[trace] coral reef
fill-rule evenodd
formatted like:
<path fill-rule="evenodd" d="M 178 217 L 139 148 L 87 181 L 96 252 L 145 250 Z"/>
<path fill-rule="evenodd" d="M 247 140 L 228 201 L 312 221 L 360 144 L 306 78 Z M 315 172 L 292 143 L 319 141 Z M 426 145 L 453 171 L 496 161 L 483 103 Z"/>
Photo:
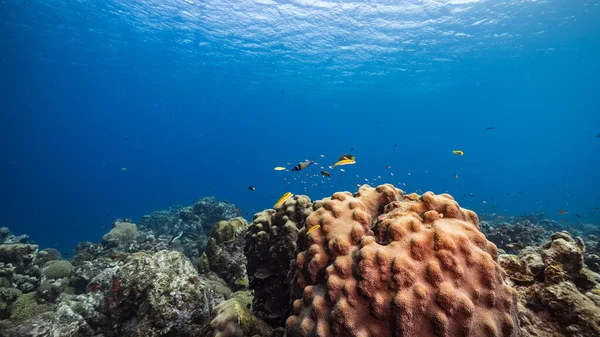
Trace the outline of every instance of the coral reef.
<path fill-rule="evenodd" d="M 28 243 L 29 238 L 28 235 L 23 235 L 17 236 L 13 235 L 13 234 L 8 227 L 0 227 L 0 244 L 19 243 Z"/>
<path fill-rule="evenodd" d="M 246 258 L 244 254 L 244 250 L 245 242 L 244 235 L 248 227 L 248 222 L 243 218 L 237 217 L 227 221 L 219 221 L 214 227 L 208 242 L 206 250 L 203 254 L 201 259 L 204 263 L 200 263 L 204 271 L 213 271 L 223 279 L 231 289 L 237 290 L 241 290 L 248 287 L 248 278 L 246 272 Z"/>
<path fill-rule="evenodd" d="M 53 248 L 45 248 L 47 249 L 40 250 L 35 257 L 34 262 L 37 266 L 42 267 L 48 262 L 51 261 L 59 260 L 63 259 L 59 251 Z"/>
<path fill-rule="evenodd" d="M 550 233 L 545 226 L 533 223 L 527 218 L 519 218 L 516 220 L 511 218 L 510 222 L 504 222 L 498 223 L 483 221 L 480 224 L 481 231 L 489 241 L 493 242 L 498 248 L 504 252 L 515 253 L 528 246 L 537 246 L 548 240 Z"/>
<path fill-rule="evenodd" d="M 449 195 L 438 195 L 428 192 L 420 196 L 415 194 L 404 196 L 402 191 L 387 184 L 374 189 L 365 185 L 353 196 L 349 193 L 336 193 L 307 218 L 303 231 L 318 226 L 300 245 L 300 252 L 296 258 L 297 272 L 293 286 L 302 291 L 301 297 L 293 301 L 293 314 L 286 320 L 286 336 L 394 336 L 398 334 L 405 336 L 517 336 L 518 328 L 515 292 L 503 283 L 504 273 L 496 261 L 498 249 L 479 232 L 477 216 L 473 212 L 462 209 Z"/>
<path fill-rule="evenodd" d="M 173 251 L 161 251 L 151 254 L 142 252 L 132 255 L 124 265 L 118 269 L 113 278 L 113 282 L 106 301 L 106 312 L 111 323 L 110 328 L 105 332 L 106 336 L 145 336 L 149 337 L 169 335 L 186 336 L 193 336 L 207 320 L 213 307 L 223 299 L 216 294 L 206 286 L 206 282 L 200 279 L 194 267 L 183 254 Z"/>
<path fill-rule="evenodd" d="M 83 242 L 78 244 L 71 262 L 63 260 L 57 250 L 49 248 L 38 252 L 38 246 L 27 244 L 27 235 L 16 237 L 6 228 L 0 229 L 0 298 L 0 336 L 47 336 L 78 337 L 102 335 L 107 336 L 160 336 L 165 335 L 194 336 L 209 325 L 211 310 L 227 298 L 236 298 L 223 279 L 210 270 L 199 276 L 193 266 L 199 264 L 199 258 L 208 240 L 203 225 L 212 226 L 220 220 L 229 219 L 215 227 L 210 262 L 214 270 L 240 288 L 247 284 L 243 251 L 245 230 L 248 223 L 243 219 L 231 219 L 240 214 L 239 208 L 227 203 L 217 202 L 212 198 L 205 198 L 190 207 L 179 208 L 171 220 L 176 219 L 174 228 L 161 227 L 160 218 L 146 217 L 146 222 L 158 227 L 154 230 L 144 225 L 138 226 L 129 219 L 116 220 L 109 232 L 104 235 L 100 243 Z M 184 233 L 176 239 L 186 225 L 201 230 L 192 234 Z"/>
<path fill-rule="evenodd" d="M 519 313 L 522 336 L 600 336 L 600 276 L 585 268 L 583 263 L 584 243 L 580 238 L 573 239 L 568 232 L 563 231 L 552 235 L 551 240 L 541 247 L 531 248 L 521 251 L 520 256 L 510 255 L 501 255 L 498 260 L 507 273 L 508 277 L 519 294 Z"/>
<path fill-rule="evenodd" d="M 407 194 L 388 184 L 373 188 L 363 185 L 355 195 L 344 192 L 313 202 L 306 196 L 295 196 L 276 208 L 256 213 L 251 224 L 236 216 L 242 212 L 236 206 L 207 197 L 188 207 L 177 207 L 147 215 L 136 225 L 130 220 L 117 220 L 99 243 L 80 242 L 71 261 L 65 261 L 55 249 L 40 250 L 27 242 L 27 235 L 16 237 L 6 228 L 0 228 L 0 336 L 114 337 L 119 336 L 281 337 L 310 336 L 538 336 L 600 336 L 600 276 L 592 271 L 600 268 L 600 245 L 590 226 L 579 226 L 575 232 L 585 234 L 585 241 L 563 232 L 548 234 L 561 226 L 541 214 L 480 222 L 474 212 L 460 208 L 449 194 Z M 519 255 L 500 254 L 494 242 L 504 251 Z"/>
<path fill-rule="evenodd" d="M 213 226 L 221 220 L 229 220 L 242 215 L 241 210 L 236 206 L 227 202 L 219 202 L 213 197 L 200 198 L 196 203 L 189 206 L 183 207 L 172 207 L 167 210 L 155 212 L 148 215 L 143 216 L 139 223 L 139 228 L 141 232 L 150 231 L 160 241 L 167 242 L 177 236 L 181 233 L 180 241 L 181 251 L 191 259 L 199 258 L 205 250 L 208 237 L 207 233 L 211 231 Z"/>
<path fill-rule="evenodd" d="M 51 336 L 70 337 L 93 336 L 95 331 L 92 325 L 101 315 L 98 314 L 98 305 L 102 300 L 101 296 L 90 296 L 80 295 L 75 298 L 71 298 L 70 295 L 63 295 L 62 300 L 54 311 L 45 311 L 30 318 L 16 325 L 4 328 L 0 327 L 0 332 L 4 332 L 6 336 L 22 337 L 25 336 Z"/>
<path fill-rule="evenodd" d="M 40 277 L 40 269 L 33 261 L 38 251 L 38 246 L 25 243 L 17 244 L 0 244 L 0 285 L 5 286 L 14 286 L 25 293 L 33 291 L 38 286 Z"/>
<path fill-rule="evenodd" d="M 584 261 L 587 267 L 591 270 L 595 272 L 600 273 L 600 240 L 597 236 L 593 234 L 589 234 L 584 241 L 586 249 L 584 253 Z"/>
<path fill-rule="evenodd" d="M 254 313 L 260 318 L 275 326 L 282 326 L 289 313 L 290 281 L 288 276 L 290 269 L 290 262 L 296 258 L 297 250 L 298 233 L 308 215 L 313 212 L 313 204 L 307 196 L 295 196 L 286 201 L 283 205 L 276 210 L 269 209 L 256 214 L 246 233 L 246 242 L 245 253 L 248 259 L 248 274 L 250 281 L 250 287 L 255 293 L 253 308 Z"/>

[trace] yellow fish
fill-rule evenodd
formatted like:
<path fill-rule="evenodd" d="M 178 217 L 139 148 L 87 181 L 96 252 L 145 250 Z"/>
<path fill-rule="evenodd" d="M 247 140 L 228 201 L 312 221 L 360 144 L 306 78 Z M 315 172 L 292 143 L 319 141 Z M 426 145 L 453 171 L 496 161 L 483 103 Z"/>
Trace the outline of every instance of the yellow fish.
<path fill-rule="evenodd" d="M 460 156 L 464 155 L 464 152 L 462 150 L 455 150 L 451 152 L 454 152 L 452 153 Z"/>
<path fill-rule="evenodd" d="M 276 208 L 280 206 L 286 201 L 294 195 L 290 192 L 286 192 L 276 203 L 273 207 L 274 208 Z"/>
<path fill-rule="evenodd" d="M 357 162 L 353 159 L 343 159 L 345 160 L 341 160 L 333 164 L 333 167 L 344 165 L 354 164 Z"/>
<path fill-rule="evenodd" d="M 313 226 L 309 229 L 308 230 L 306 233 L 306 237 L 307 236 L 312 232 L 317 229 L 320 228 L 320 225 L 316 225 L 314 226 Z"/>
<path fill-rule="evenodd" d="M 282 171 L 287 169 L 284 167 L 278 166 L 273 169 L 276 171 Z"/>

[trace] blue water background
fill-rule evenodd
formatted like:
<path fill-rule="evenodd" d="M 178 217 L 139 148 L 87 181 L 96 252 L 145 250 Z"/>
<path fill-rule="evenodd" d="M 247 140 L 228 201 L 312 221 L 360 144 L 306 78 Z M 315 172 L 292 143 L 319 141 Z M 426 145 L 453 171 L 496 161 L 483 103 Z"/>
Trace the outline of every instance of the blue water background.
<path fill-rule="evenodd" d="M 543 211 L 553 218 L 571 222 L 600 223 L 600 186 L 600 81 L 600 7 L 598 1 L 441 1 L 369 2 L 307 1 L 26 1 L 0 0 L 0 91 L 1 95 L 0 226 L 8 226 L 17 234 L 27 233 L 43 247 L 56 247 L 69 252 L 78 241 L 98 241 L 116 218 L 133 218 L 177 204 L 188 204 L 205 195 L 238 204 L 249 219 L 256 212 L 269 207 L 286 191 L 318 199 L 342 190 L 356 191 L 357 184 L 390 182 L 408 192 L 426 190 L 451 193 L 463 207 L 486 213 L 510 216 Z M 273 171 L 273 166 L 292 166 L 307 158 L 320 163 L 301 172 Z M 345 152 L 357 156 L 357 164 L 331 170 L 327 167 Z M 320 165 L 332 173 L 331 180 L 320 176 Z M 464 150 L 464 157 L 452 154 L 455 149 Z"/>

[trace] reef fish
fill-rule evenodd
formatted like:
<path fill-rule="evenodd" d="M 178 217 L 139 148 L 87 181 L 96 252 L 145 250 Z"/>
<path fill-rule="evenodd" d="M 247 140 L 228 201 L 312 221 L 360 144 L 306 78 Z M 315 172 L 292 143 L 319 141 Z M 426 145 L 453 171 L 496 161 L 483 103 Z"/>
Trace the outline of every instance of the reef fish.
<path fill-rule="evenodd" d="M 355 160 L 356 157 L 352 155 L 349 154 L 345 154 L 339 157 L 340 162 L 341 161 L 349 159 L 351 160 Z"/>
<path fill-rule="evenodd" d="M 256 190 L 254 186 L 249 186 L 248 189 L 252 191 L 255 191 Z"/>
<path fill-rule="evenodd" d="M 496 127 L 492 127 L 494 126 L 490 127 L 487 127 L 486 130 L 491 130 L 496 129 Z"/>
<path fill-rule="evenodd" d="M 315 225 L 313 226 L 309 229 L 308 230 L 306 233 L 307 236 L 312 232 L 317 229 L 320 228 L 320 225 Z"/>
<path fill-rule="evenodd" d="M 306 160 L 306 161 L 298 163 L 297 165 L 292 168 L 292 171 L 299 171 L 304 169 L 309 166 L 313 164 L 316 164 L 316 162 L 310 160 Z"/>
<path fill-rule="evenodd" d="M 560 210 L 559 209 L 558 214 L 563 215 L 569 214 L 568 213 L 568 212 L 564 210 Z"/>
<path fill-rule="evenodd" d="M 323 170 L 322 172 L 321 170 L 321 174 L 326 177 L 329 177 L 330 179 L 331 175 L 329 172 Z"/>
<path fill-rule="evenodd" d="M 286 170 L 286 168 L 281 166 L 278 166 L 273 169 L 276 171 L 281 171 Z"/>
<path fill-rule="evenodd" d="M 276 203 L 273 207 L 274 208 L 276 208 L 280 206 L 286 201 L 294 195 L 290 192 L 286 192 Z"/>
<path fill-rule="evenodd" d="M 464 152 L 461 150 L 453 150 L 452 153 L 460 156 L 464 155 Z"/>
<path fill-rule="evenodd" d="M 168 243 L 168 245 L 172 244 L 175 241 L 179 239 L 183 236 L 183 231 L 180 231 L 178 235 L 173 237 Z"/>
<path fill-rule="evenodd" d="M 337 162 L 332 165 L 334 167 L 338 166 L 345 165 L 355 164 L 357 162 L 353 159 L 345 159 Z"/>

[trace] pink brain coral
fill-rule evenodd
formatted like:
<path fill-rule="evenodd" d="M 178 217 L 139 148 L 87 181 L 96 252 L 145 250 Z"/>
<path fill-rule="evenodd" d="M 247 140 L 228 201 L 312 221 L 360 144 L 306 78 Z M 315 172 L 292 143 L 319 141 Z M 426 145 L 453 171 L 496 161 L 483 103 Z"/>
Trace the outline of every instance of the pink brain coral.
<path fill-rule="evenodd" d="M 320 224 L 300 245 L 296 261 L 295 283 L 297 298 L 293 303 L 292 315 L 286 320 L 286 336 L 354 336 L 358 337 L 415 336 L 517 336 L 516 298 L 511 288 L 504 284 L 504 272 L 497 263 L 497 249 L 479 230 L 477 217 L 474 212 L 460 208 L 450 195 L 438 195 L 428 192 L 420 196 L 413 194 L 405 196 L 402 191 L 387 184 L 372 188 L 365 185 L 353 196 L 347 192 L 335 194 L 307 218 L 303 231 Z"/>

